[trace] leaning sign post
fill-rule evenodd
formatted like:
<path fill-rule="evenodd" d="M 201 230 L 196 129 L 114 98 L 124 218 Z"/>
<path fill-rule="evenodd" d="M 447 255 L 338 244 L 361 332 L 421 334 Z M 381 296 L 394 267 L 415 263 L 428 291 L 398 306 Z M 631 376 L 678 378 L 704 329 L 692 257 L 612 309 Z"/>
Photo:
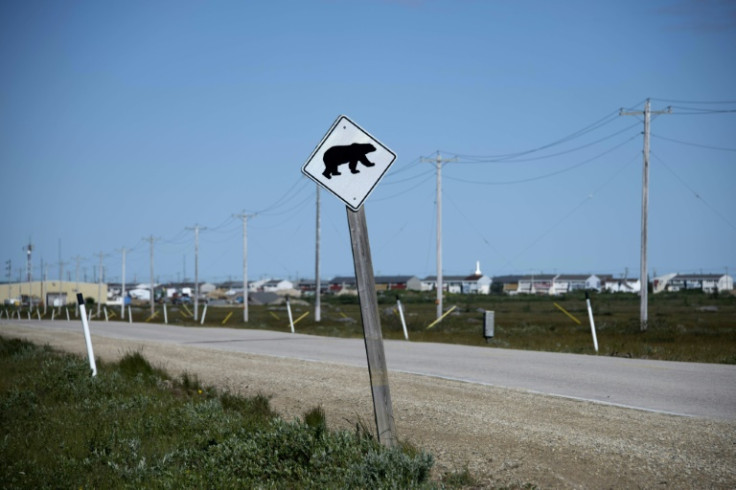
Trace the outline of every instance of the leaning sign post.
<path fill-rule="evenodd" d="M 366 220 L 363 203 L 397 157 L 393 152 L 347 117 L 339 116 L 318 145 L 302 168 L 303 173 L 344 202 L 346 206 L 362 320 L 377 431 L 379 442 L 390 447 L 396 444 L 396 435 L 380 321 Z"/>

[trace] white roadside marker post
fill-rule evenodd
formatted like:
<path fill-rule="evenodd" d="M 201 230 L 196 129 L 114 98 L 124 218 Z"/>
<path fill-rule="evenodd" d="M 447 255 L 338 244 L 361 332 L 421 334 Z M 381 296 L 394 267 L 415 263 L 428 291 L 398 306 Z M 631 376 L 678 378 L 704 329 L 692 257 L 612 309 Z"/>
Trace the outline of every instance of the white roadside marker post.
<path fill-rule="evenodd" d="M 200 325 L 202 325 L 204 324 L 207 311 L 208 304 L 206 302 L 203 309 L 203 311 L 201 321 L 200 320 Z"/>
<path fill-rule="evenodd" d="M 97 372 L 90 332 L 83 295 L 80 293 L 77 294 L 78 305 L 80 309 L 83 328 L 89 361 L 90 367 L 92 371 L 92 377 L 96 376 Z"/>
<path fill-rule="evenodd" d="M 406 340 L 409 340 L 408 334 L 403 308 L 400 300 L 397 295 L 397 307 L 399 314 L 403 330 L 404 335 Z"/>
<path fill-rule="evenodd" d="M 291 333 L 295 333 L 294 323 L 293 318 L 292 312 L 290 304 L 290 300 L 288 296 L 286 298 L 286 304 L 289 321 L 290 326 L 291 330 Z"/>
<path fill-rule="evenodd" d="M 595 326 L 594 319 L 588 291 L 585 293 L 587 306 L 593 341 L 596 353 L 598 353 L 598 345 Z"/>

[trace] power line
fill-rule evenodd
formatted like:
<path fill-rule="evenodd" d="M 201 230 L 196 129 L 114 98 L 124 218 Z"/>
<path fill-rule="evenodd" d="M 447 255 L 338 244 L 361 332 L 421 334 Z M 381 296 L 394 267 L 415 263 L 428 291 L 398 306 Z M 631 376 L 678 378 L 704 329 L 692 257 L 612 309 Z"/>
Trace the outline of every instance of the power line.
<path fill-rule="evenodd" d="M 736 148 L 731 148 L 719 147 L 701 144 L 674 139 L 661 136 L 654 134 L 650 135 L 656 138 L 684 145 L 692 146 L 702 148 L 723 151 L 729 151 L 736 152 Z"/>
<path fill-rule="evenodd" d="M 583 166 L 603 156 L 612 152 L 628 143 L 639 136 L 640 132 L 621 143 L 608 149 L 605 151 L 595 156 L 557 171 L 552 172 L 532 177 L 522 179 L 506 181 L 482 181 L 462 179 L 455 177 L 447 177 L 448 180 L 477 185 L 505 185 L 525 183 L 555 176 Z"/>
<path fill-rule="evenodd" d="M 712 206 L 703 198 L 701 194 L 694 189 L 682 178 L 661 158 L 656 153 L 652 155 L 687 189 L 692 193 L 694 197 L 700 201 L 710 210 L 728 225 L 736 231 L 736 225 L 730 221 L 721 213 L 716 208 Z"/>

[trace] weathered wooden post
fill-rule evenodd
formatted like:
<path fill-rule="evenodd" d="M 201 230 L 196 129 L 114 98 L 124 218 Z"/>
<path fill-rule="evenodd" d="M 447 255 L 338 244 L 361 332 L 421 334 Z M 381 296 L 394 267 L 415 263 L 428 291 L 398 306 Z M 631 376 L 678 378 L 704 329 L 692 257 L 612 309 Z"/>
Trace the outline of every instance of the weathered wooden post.
<path fill-rule="evenodd" d="M 390 393 L 386 360 L 381 329 L 368 234 L 363 203 L 396 158 L 393 152 L 345 116 L 339 116 L 302 168 L 303 173 L 346 203 L 346 207 L 359 298 L 376 424 L 379 442 L 388 447 L 396 445 L 397 439 Z M 345 163 L 347 168 L 339 169 Z"/>

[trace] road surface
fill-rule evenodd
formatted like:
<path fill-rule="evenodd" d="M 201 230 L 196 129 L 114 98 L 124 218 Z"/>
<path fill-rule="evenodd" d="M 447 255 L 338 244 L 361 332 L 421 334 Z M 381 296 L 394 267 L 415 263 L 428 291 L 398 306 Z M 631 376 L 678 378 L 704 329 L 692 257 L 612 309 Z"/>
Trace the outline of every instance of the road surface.
<path fill-rule="evenodd" d="M 731 421 L 736 420 L 736 366 L 726 365 L 643 360 L 587 355 L 535 352 L 495 348 L 386 340 L 385 349 L 389 371 L 415 374 L 484 385 L 524 390 L 530 392 L 655 412 Z M 92 335 L 114 339 L 149 341 L 218 350 L 367 367 L 365 348 L 362 340 L 312 336 L 271 331 L 202 327 L 182 327 L 158 324 L 114 322 L 91 322 Z M 1 320 L 0 325 L 10 324 L 30 329 L 55 329 L 74 332 L 81 332 L 81 322 L 72 321 Z"/>

